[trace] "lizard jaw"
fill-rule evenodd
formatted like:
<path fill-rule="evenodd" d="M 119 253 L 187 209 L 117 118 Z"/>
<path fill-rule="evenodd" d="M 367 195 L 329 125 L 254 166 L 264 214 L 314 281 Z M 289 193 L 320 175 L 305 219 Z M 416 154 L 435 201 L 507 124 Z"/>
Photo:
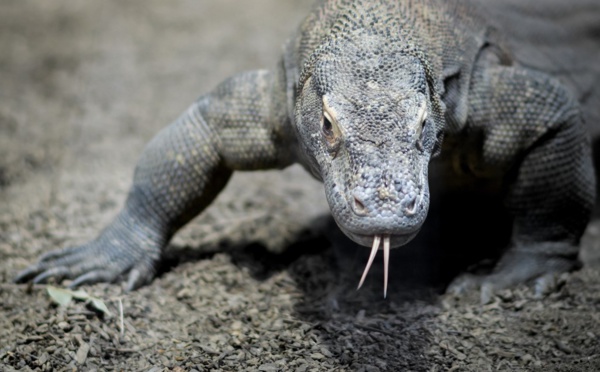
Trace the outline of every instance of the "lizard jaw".
<path fill-rule="evenodd" d="M 363 234 L 350 231 L 340 226 L 343 233 L 349 238 L 356 243 L 360 245 L 368 247 L 372 247 L 373 243 L 373 238 L 378 235 L 382 238 L 386 234 L 389 238 L 390 244 L 390 248 L 397 248 L 405 245 L 415 238 L 420 231 L 420 227 L 414 231 L 409 232 L 401 234 L 395 233 L 389 233 L 389 232 L 377 234 Z"/>
<path fill-rule="evenodd" d="M 387 295 L 388 273 L 389 263 L 390 241 L 390 235 L 385 234 L 381 235 L 377 234 L 373 238 L 373 243 L 370 256 L 359 283 L 357 289 L 358 290 L 361 288 L 368 273 L 379 248 L 382 239 L 383 241 L 384 267 L 384 299 Z"/>

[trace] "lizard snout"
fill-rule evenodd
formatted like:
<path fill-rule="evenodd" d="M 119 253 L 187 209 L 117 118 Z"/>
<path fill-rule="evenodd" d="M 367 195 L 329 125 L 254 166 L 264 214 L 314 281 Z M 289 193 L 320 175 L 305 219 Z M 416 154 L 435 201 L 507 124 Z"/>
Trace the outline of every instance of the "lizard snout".
<path fill-rule="evenodd" d="M 348 199 L 351 209 L 356 215 L 361 217 L 392 214 L 400 214 L 409 217 L 415 215 L 419 209 L 420 199 L 418 190 L 413 189 L 404 193 L 396 191 L 382 185 L 382 186 L 370 192 L 361 188 L 353 191 Z"/>

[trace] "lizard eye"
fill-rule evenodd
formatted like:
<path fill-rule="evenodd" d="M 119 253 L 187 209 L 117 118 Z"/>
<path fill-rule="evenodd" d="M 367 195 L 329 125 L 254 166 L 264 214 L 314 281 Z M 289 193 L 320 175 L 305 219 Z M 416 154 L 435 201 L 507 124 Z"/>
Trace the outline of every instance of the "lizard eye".
<path fill-rule="evenodd" d="M 324 112 L 321 123 L 321 131 L 326 143 L 326 146 L 331 155 L 334 157 L 336 156 L 340 146 L 340 131 L 336 124 L 331 118 L 327 112 Z"/>
<path fill-rule="evenodd" d="M 321 121 L 321 132 L 325 140 L 326 147 L 332 156 L 335 157 L 342 141 L 341 140 L 342 133 L 335 120 L 335 114 L 328 105 L 327 98 L 323 96 L 323 109 Z"/>
<path fill-rule="evenodd" d="M 322 130 L 323 134 L 328 141 L 334 139 L 335 135 L 334 131 L 333 130 L 333 125 L 329 119 L 324 114 L 323 119 L 322 126 Z"/>
<path fill-rule="evenodd" d="M 423 150 L 423 145 L 425 138 L 424 139 L 426 129 L 427 121 L 427 115 L 426 106 L 423 106 L 423 107 L 419 116 L 419 123 L 416 132 L 416 136 L 417 140 L 416 144 L 417 148 L 421 151 Z"/>
<path fill-rule="evenodd" d="M 338 143 L 339 135 L 339 130 L 327 111 L 323 113 L 321 124 L 321 131 L 326 140 L 330 146 L 334 146 Z"/>
<path fill-rule="evenodd" d="M 419 150 L 422 151 L 423 149 L 423 144 L 425 140 L 425 135 L 427 122 L 427 117 L 426 112 L 422 117 L 421 122 L 418 127 L 417 132 L 417 136 L 416 134 L 417 140 L 416 145 Z"/>

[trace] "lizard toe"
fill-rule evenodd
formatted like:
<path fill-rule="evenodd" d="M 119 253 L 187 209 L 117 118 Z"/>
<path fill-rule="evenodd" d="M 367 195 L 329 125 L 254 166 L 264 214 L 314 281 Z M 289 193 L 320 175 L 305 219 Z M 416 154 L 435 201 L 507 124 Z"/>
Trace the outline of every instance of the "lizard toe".
<path fill-rule="evenodd" d="M 14 277 L 13 282 L 18 283 L 24 283 L 32 280 L 33 279 L 35 283 L 39 282 L 40 278 L 47 279 L 47 276 L 42 276 L 40 275 L 50 271 L 55 268 L 62 267 L 68 267 L 72 260 L 69 255 L 71 251 L 71 248 L 56 250 L 43 254 L 39 259 L 37 263 L 33 264 L 21 271 Z"/>
<path fill-rule="evenodd" d="M 454 279 L 448 287 L 446 292 L 453 295 L 462 295 L 470 291 L 480 287 L 482 281 L 482 277 L 470 273 L 466 273 L 461 275 Z"/>
<path fill-rule="evenodd" d="M 24 283 L 28 282 L 39 274 L 44 271 L 44 269 L 42 265 L 38 264 L 34 264 L 21 271 L 13 278 L 13 282 L 16 283 Z"/>
<path fill-rule="evenodd" d="M 51 262 L 59 260 L 72 255 L 75 248 L 70 247 L 66 247 L 68 248 L 56 249 L 45 253 L 40 256 L 38 262 L 42 263 L 45 262 Z"/>
<path fill-rule="evenodd" d="M 33 278 L 33 283 L 36 284 L 47 283 L 50 279 L 54 279 L 54 281 L 58 283 L 62 281 L 64 278 L 68 278 L 70 276 L 71 272 L 69 268 L 64 266 L 58 266 L 52 267 L 47 269 Z"/>
<path fill-rule="evenodd" d="M 115 280 L 118 275 L 118 273 L 111 272 L 106 270 L 93 270 L 81 275 L 77 277 L 69 284 L 68 288 L 75 288 L 81 285 L 86 284 L 93 284 L 101 282 L 111 282 Z"/>
<path fill-rule="evenodd" d="M 35 283 L 43 283 L 52 277 L 57 283 L 66 278 L 71 278 L 81 274 L 89 266 L 93 265 L 93 261 L 87 260 L 80 253 L 80 247 L 74 248 L 66 248 L 49 252 L 41 256 L 38 262 L 19 272 L 13 280 L 16 283 L 24 283 L 32 280 Z"/>
<path fill-rule="evenodd" d="M 541 276 L 535 279 L 533 287 L 534 289 L 534 296 L 537 298 L 542 298 L 548 294 L 554 292 L 559 288 L 560 284 L 559 278 L 561 274 L 557 272 L 553 272 Z"/>

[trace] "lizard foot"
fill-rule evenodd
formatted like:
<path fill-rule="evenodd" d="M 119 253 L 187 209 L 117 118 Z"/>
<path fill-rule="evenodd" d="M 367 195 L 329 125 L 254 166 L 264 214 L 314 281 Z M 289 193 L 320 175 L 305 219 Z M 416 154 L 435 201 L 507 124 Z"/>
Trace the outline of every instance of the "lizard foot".
<path fill-rule="evenodd" d="M 125 289 L 130 291 L 150 282 L 156 273 L 156 265 L 160 257 L 160 245 L 155 243 L 156 241 L 129 232 L 125 234 L 119 232 L 123 231 L 121 223 L 109 227 L 95 240 L 83 245 L 49 252 L 41 256 L 38 262 L 21 271 L 14 279 L 17 284 L 31 281 L 36 284 L 45 283 L 51 280 L 59 282 L 65 279 L 73 279 L 68 287 L 73 288 L 81 285 L 102 282 L 114 282 L 123 277 L 128 277 Z"/>
<path fill-rule="evenodd" d="M 517 286 L 523 284 L 531 284 L 536 298 L 540 298 L 556 289 L 558 285 L 558 276 L 563 273 L 578 269 L 581 265 L 579 261 L 568 256 L 552 255 L 540 253 L 540 250 L 515 250 L 508 250 L 498 263 L 492 273 L 487 275 L 477 275 L 466 273 L 456 278 L 448 287 L 446 292 L 457 295 L 462 294 L 470 290 L 480 289 L 480 299 L 482 304 L 489 303 L 497 291 Z"/>

